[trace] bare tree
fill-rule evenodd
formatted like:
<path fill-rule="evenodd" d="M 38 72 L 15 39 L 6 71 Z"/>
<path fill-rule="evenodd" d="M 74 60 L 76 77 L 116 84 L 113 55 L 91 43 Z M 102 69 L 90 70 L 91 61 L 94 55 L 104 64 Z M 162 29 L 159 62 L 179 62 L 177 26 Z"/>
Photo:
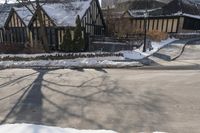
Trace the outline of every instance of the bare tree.
<path fill-rule="evenodd" d="M 47 35 L 45 25 L 44 17 L 42 15 L 42 11 L 40 10 L 41 6 L 41 1 L 39 0 L 31 1 L 33 0 L 17 0 L 18 4 L 19 3 L 23 6 L 27 8 L 32 14 L 37 13 L 38 19 L 39 25 L 40 23 L 39 34 L 40 43 L 45 51 L 45 52 L 49 52 L 49 49 Z"/>

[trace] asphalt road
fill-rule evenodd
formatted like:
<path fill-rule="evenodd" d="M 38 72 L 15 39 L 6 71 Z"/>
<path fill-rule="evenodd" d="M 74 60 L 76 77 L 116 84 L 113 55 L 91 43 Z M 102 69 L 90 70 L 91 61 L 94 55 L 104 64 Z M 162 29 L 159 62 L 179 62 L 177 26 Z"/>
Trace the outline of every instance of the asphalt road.
<path fill-rule="evenodd" d="M 100 69 L 96 70 L 92 69 L 72 70 L 68 69 L 52 70 L 13 69 L 0 70 L 0 120 L 1 124 L 10 123 L 32 123 L 58 126 L 63 127 L 68 127 L 82 129 L 109 129 L 117 131 L 121 133 L 131 133 L 160 131 L 172 133 L 200 133 L 200 70 L 142 70 L 120 69 Z"/>

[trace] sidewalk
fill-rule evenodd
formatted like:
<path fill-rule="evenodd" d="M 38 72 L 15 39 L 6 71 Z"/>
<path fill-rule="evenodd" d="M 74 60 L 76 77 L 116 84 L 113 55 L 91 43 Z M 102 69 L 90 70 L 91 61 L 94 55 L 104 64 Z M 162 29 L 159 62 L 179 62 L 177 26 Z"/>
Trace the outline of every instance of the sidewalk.
<path fill-rule="evenodd" d="M 161 69 L 160 67 L 164 67 L 162 69 L 200 69 L 200 58 L 197 57 L 200 57 L 200 50 L 197 48 L 200 48 L 200 45 L 196 44 L 197 45 L 193 45 L 194 42 L 198 40 L 199 39 L 194 38 L 192 39 L 184 40 L 180 40 L 176 41 L 165 47 L 160 50 L 152 56 L 148 58 L 148 62 L 152 63 L 150 67 L 144 67 L 147 68 Z"/>

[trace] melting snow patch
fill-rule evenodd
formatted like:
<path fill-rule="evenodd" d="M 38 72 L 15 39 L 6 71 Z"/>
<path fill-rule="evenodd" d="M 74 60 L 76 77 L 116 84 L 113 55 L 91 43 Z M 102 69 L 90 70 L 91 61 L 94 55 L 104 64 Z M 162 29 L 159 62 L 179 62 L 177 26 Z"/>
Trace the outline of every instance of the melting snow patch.
<path fill-rule="evenodd" d="M 107 130 L 80 130 L 68 128 L 64 128 L 54 127 L 38 125 L 28 124 L 8 124 L 4 125 L 1 125 L 0 128 L 0 133 L 118 133 L 113 131 Z"/>

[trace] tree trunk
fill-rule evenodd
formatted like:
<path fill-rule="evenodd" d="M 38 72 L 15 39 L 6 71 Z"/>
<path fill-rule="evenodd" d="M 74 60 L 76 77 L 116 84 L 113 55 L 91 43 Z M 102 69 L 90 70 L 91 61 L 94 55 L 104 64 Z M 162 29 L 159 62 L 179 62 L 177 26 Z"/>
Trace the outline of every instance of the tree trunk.
<path fill-rule="evenodd" d="M 45 22 L 44 18 L 42 14 L 42 11 L 40 10 L 36 10 L 39 11 L 37 13 L 39 22 L 40 24 L 39 32 L 39 36 L 41 43 L 42 47 L 44 48 L 45 52 L 49 52 L 49 48 L 48 43 L 46 30 L 45 26 Z M 37 9 L 38 9 L 42 8 L 40 6 L 39 0 L 36 1 L 37 7 Z"/>

